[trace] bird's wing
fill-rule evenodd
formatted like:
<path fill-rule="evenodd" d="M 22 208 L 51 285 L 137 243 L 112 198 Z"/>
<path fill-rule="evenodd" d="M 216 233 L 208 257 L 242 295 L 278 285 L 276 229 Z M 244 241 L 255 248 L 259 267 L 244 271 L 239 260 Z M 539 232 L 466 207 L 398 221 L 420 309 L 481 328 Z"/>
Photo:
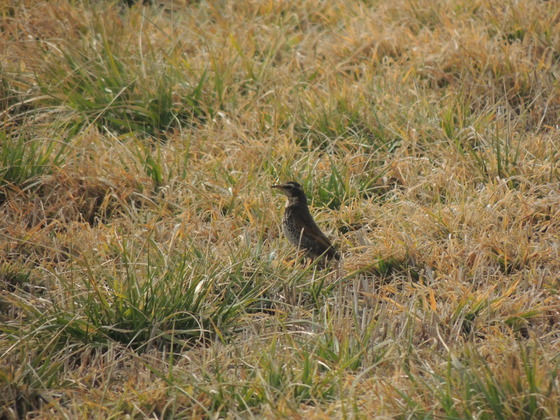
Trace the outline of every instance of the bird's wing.
<path fill-rule="evenodd" d="M 324 235 L 314 221 L 310 214 L 306 214 L 300 218 L 296 218 L 296 227 L 299 232 L 303 231 L 303 235 L 315 241 L 320 247 L 324 248 L 323 252 L 328 249 L 332 247 L 332 245 L 328 238 Z"/>

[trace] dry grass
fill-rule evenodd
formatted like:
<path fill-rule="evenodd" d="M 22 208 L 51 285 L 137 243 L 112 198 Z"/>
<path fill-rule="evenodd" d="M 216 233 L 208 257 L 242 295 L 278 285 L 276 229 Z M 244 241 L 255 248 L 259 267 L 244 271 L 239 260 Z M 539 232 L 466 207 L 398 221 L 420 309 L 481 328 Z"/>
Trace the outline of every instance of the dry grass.
<path fill-rule="evenodd" d="M 213 2 L 165 1 L 157 5 L 37 0 L 2 4 L 1 28 L 0 273 L 1 417 L 102 418 L 114 417 L 205 418 L 555 418 L 560 416 L 559 352 L 560 344 L 560 176 L 560 13 L 555 1 L 410 1 L 376 2 L 325 1 Z M 299 180 L 308 192 L 314 215 L 345 254 L 341 266 L 325 270 L 299 262 L 278 230 L 283 200 L 268 188 L 277 180 Z"/>

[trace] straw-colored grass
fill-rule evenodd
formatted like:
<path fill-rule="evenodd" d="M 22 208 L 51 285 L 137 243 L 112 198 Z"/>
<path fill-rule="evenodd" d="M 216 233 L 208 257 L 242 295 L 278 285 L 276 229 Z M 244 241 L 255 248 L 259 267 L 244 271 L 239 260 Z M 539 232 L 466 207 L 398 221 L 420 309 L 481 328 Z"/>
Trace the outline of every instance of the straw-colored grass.
<path fill-rule="evenodd" d="M 0 132 L 0 418 L 462 418 L 503 419 L 560 417 L 560 177 L 560 13 L 556 1 L 423 0 L 351 1 L 136 2 L 5 1 L 0 7 Z M 270 189 L 271 183 L 295 179 L 306 188 L 314 218 L 345 255 L 341 264 L 324 269 L 301 259 L 279 230 L 284 199 Z"/>

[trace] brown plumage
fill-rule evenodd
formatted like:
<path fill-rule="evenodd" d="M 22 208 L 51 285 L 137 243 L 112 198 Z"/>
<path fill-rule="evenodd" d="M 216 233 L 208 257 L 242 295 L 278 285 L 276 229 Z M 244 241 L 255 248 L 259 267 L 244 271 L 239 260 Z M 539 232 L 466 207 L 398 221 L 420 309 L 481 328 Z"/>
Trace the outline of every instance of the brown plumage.
<path fill-rule="evenodd" d="M 286 184 L 274 185 L 272 187 L 280 190 L 288 197 L 283 219 L 283 231 L 288 240 L 297 247 L 306 251 L 308 255 L 314 258 L 324 255 L 327 259 L 340 259 L 340 255 L 336 249 L 325 235 L 321 231 L 313 219 L 309 211 L 307 203 L 307 199 L 301 185 L 295 182 L 287 182 Z"/>

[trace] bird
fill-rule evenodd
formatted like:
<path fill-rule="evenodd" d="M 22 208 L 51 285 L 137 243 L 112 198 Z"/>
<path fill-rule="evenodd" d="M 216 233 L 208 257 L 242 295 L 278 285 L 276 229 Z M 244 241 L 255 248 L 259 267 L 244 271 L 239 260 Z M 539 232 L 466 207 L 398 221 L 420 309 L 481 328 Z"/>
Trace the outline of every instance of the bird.
<path fill-rule="evenodd" d="M 299 249 L 306 251 L 307 255 L 313 259 L 323 256 L 328 260 L 340 260 L 340 254 L 330 241 L 321 231 L 315 222 L 308 208 L 306 196 L 300 184 L 293 181 L 282 184 L 272 185 L 272 188 L 280 190 L 287 196 L 287 200 L 282 223 L 283 230 L 284 234 L 289 241 Z"/>

